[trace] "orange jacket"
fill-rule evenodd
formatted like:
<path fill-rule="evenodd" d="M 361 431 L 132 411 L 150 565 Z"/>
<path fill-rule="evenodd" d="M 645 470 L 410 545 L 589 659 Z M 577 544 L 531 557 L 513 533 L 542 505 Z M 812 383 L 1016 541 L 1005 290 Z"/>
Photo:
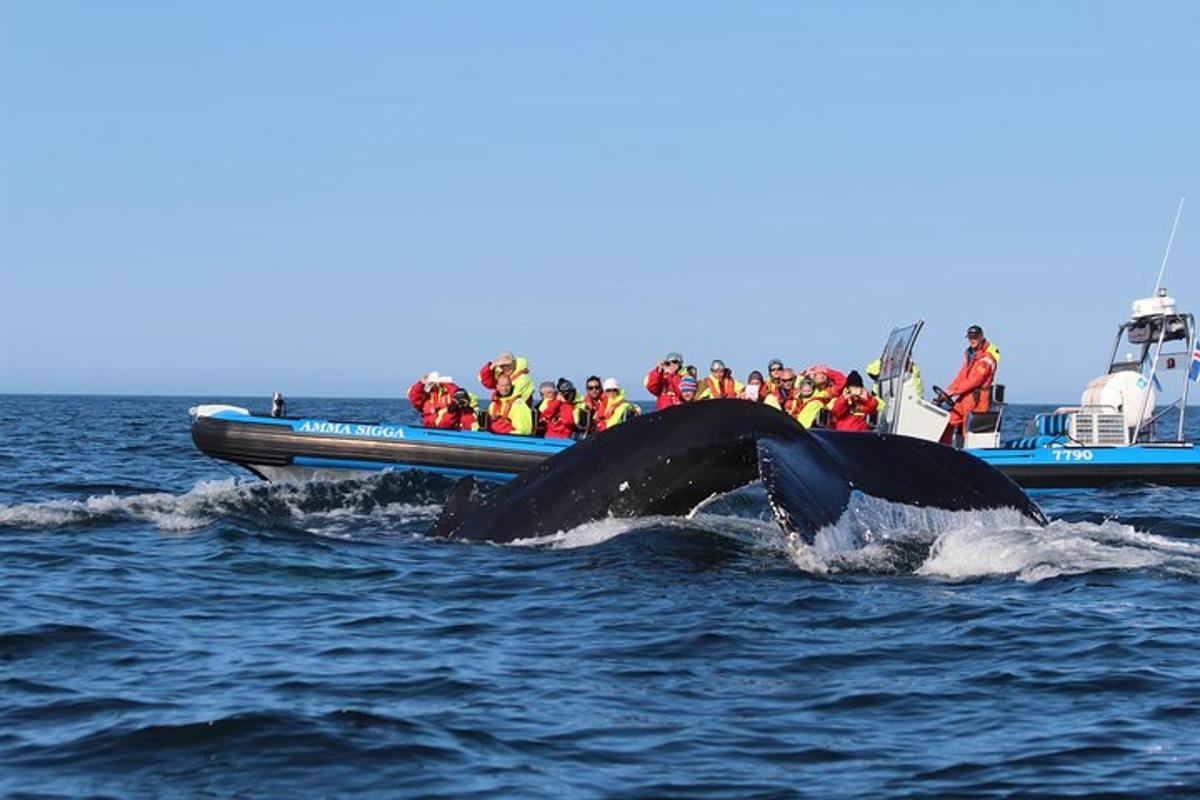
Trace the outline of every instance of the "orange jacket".
<path fill-rule="evenodd" d="M 965 352 L 962 366 L 957 376 L 946 389 L 946 393 L 951 396 L 961 396 L 958 403 L 965 406 L 964 411 L 986 411 L 990 408 L 991 391 L 981 391 L 977 403 L 973 396 L 977 389 L 989 389 L 993 384 L 998 363 L 998 350 L 985 338 L 974 351 L 970 347 Z"/>

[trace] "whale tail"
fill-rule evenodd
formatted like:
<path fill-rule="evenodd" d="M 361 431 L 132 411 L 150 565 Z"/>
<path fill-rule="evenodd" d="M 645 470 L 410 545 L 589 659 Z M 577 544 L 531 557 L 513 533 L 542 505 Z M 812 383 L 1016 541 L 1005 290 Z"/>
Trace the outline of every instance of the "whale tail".
<path fill-rule="evenodd" d="M 779 410 L 750 402 L 705 402 L 682 405 L 642 416 L 569 447 L 481 498 L 472 479 L 458 483 L 431 535 L 503 542 L 546 535 L 610 516 L 683 515 L 714 494 L 724 494 L 761 478 L 780 526 L 811 543 L 820 529 L 840 519 L 855 491 L 904 504 L 953 510 L 1013 508 L 1044 525 L 1045 517 L 1014 482 L 974 456 L 935 444 L 900 436 L 861 432 L 808 431 Z"/>
<path fill-rule="evenodd" d="M 794 533 L 810 544 L 820 529 L 837 521 L 847 508 L 853 490 L 891 502 L 956 511 L 1012 507 L 1039 524 L 1047 524 L 1043 513 L 1012 480 L 974 456 L 933 443 L 901 436 L 857 432 L 814 431 L 808 438 L 782 440 L 770 437 L 758 440 L 759 472 L 777 522 L 788 533 Z"/>

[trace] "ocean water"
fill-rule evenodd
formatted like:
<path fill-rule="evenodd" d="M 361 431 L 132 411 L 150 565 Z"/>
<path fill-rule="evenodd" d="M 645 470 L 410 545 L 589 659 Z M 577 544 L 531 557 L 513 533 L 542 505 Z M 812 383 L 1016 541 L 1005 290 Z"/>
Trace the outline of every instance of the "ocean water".
<path fill-rule="evenodd" d="M 403 472 L 357 481 L 270 486 L 199 454 L 191 445 L 186 408 L 208 398 L 0 397 L 0 795 L 21 796 L 732 797 L 1123 796 L 1196 797 L 1200 791 L 1200 492 L 1137 486 L 1035 496 L 1054 522 L 1040 530 L 1007 513 L 939 515 L 865 499 L 810 549 L 787 541 L 771 521 L 761 491 L 752 486 L 709 504 L 692 519 L 607 520 L 514 547 L 424 539 L 452 483 L 435 477 Z M 292 412 L 362 420 L 412 419 L 401 401 L 293 400 Z M 1037 408 L 1015 407 L 1010 433 Z"/>

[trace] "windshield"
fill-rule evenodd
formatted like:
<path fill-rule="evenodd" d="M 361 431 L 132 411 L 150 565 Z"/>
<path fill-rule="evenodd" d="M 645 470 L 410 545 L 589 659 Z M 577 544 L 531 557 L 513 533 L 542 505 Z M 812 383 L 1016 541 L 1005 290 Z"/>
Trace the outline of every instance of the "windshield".
<path fill-rule="evenodd" d="M 905 370 L 906 363 L 910 355 L 913 342 L 921 327 L 921 323 L 916 323 L 907 327 L 895 329 L 886 344 L 881 358 L 879 381 L 884 381 L 902 376 Z"/>

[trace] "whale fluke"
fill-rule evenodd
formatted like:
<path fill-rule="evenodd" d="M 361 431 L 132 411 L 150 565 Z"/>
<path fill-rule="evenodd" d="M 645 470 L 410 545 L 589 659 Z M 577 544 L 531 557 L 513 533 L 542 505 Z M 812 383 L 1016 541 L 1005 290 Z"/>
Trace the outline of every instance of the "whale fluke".
<path fill-rule="evenodd" d="M 706 499 L 762 479 L 781 526 L 811 541 L 817 530 L 841 516 L 854 489 L 895 502 L 951 509 L 1013 507 L 1042 524 L 1046 518 L 1013 482 L 975 457 L 937 445 L 897 436 L 805 430 L 784 413 L 762 404 L 740 401 L 713 401 L 682 405 L 636 418 L 569 448 L 525 472 L 482 499 L 472 503 L 473 483 L 459 483 L 430 534 L 502 543 L 548 535 L 609 516 L 683 515 Z"/>

